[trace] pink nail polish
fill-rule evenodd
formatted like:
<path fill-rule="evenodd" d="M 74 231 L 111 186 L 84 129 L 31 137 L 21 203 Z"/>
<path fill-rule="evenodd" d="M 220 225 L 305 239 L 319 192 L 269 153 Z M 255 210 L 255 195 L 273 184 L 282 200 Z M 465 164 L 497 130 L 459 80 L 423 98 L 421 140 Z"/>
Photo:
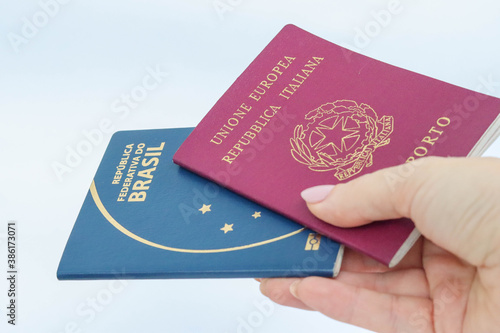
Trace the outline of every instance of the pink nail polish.
<path fill-rule="evenodd" d="M 334 185 L 320 185 L 318 186 L 311 187 L 307 189 L 306 189 L 301 192 L 301 197 L 308 203 L 317 203 L 323 201 L 334 187 Z"/>
<path fill-rule="evenodd" d="M 296 298 L 298 298 L 297 293 L 297 287 L 300 282 L 300 280 L 297 280 L 295 281 L 290 285 L 289 290 L 292 295 Z"/>

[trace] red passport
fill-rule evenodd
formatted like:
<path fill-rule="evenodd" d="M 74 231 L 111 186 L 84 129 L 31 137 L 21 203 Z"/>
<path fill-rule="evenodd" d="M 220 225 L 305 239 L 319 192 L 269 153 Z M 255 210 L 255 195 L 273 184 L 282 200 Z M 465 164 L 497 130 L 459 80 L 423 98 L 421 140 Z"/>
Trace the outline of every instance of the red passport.
<path fill-rule="evenodd" d="M 499 99 L 459 87 L 381 62 L 340 47 L 292 25 L 287 25 L 257 57 L 219 100 L 180 147 L 174 156 L 174 162 L 222 185 L 256 202 L 390 266 L 394 266 L 420 236 L 411 220 L 403 219 L 376 222 L 366 226 L 348 229 L 337 228 L 318 219 L 310 213 L 300 196 L 301 191 L 311 186 L 348 181 L 363 174 L 425 156 L 479 156 L 498 133 Z"/>

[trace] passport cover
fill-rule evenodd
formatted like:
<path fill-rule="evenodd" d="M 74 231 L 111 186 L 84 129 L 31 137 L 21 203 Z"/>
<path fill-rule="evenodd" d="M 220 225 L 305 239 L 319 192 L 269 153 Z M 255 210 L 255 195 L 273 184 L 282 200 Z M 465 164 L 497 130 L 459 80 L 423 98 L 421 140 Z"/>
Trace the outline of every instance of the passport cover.
<path fill-rule="evenodd" d="M 212 108 L 174 155 L 175 162 L 293 220 L 366 254 L 390 266 L 394 266 L 404 255 L 419 236 L 411 220 L 405 219 L 382 221 L 358 228 L 342 229 L 323 222 L 310 213 L 300 196 L 301 191 L 314 185 L 333 184 L 350 180 L 363 174 L 425 156 L 467 156 L 498 115 L 500 110 L 499 99 L 449 84 L 360 55 L 329 42 L 292 25 L 287 25 L 257 57 Z"/>
<path fill-rule="evenodd" d="M 193 128 L 146 130 L 117 132 L 111 139 L 79 214 L 64 251 L 57 273 L 58 279 L 173 278 L 263 277 L 318 275 L 332 277 L 338 273 L 344 247 L 250 201 L 172 163 L 172 155 Z"/>

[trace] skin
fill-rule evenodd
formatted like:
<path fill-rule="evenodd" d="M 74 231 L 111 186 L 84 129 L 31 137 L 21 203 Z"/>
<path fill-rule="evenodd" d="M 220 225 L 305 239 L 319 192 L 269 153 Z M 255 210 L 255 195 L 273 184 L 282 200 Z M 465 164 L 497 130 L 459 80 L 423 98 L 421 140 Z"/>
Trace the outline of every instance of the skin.
<path fill-rule="evenodd" d="M 340 227 L 352 227 L 367 224 L 372 221 L 404 217 L 411 218 L 423 236 L 397 266 L 390 269 L 361 254 L 347 249 L 340 274 L 335 279 L 318 277 L 262 279 L 260 287 L 261 292 L 275 302 L 283 305 L 320 312 L 334 319 L 379 332 L 500 332 L 500 158 L 445 158 L 429 157 L 406 164 L 377 171 L 360 177 L 347 183 L 336 185 L 321 202 L 307 204 L 311 212 L 322 220 Z"/>

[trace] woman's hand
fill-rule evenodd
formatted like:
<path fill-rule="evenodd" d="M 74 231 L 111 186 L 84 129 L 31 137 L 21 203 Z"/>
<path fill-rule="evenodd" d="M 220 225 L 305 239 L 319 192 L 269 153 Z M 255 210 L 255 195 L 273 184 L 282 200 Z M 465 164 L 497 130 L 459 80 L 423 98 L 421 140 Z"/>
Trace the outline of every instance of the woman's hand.
<path fill-rule="evenodd" d="M 390 269 L 363 255 L 347 250 L 341 271 L 336 279 L 318 277 L 262 279 L 261 292 L 279 304 L 318 311 L 332 318 L 379 332 L 500 332 L 500 159 L 488 158 L 431 158 L 417 160 L 411 163 L 378 171 L 334 187 L 314 187 L 303 192 L 303 197 L 312 213 L 324 221 L 340 227 L 353 227 L 379 220 L 407 217 L 412 219 L 418 229 L 424 236 L 395 268 Z"/>

